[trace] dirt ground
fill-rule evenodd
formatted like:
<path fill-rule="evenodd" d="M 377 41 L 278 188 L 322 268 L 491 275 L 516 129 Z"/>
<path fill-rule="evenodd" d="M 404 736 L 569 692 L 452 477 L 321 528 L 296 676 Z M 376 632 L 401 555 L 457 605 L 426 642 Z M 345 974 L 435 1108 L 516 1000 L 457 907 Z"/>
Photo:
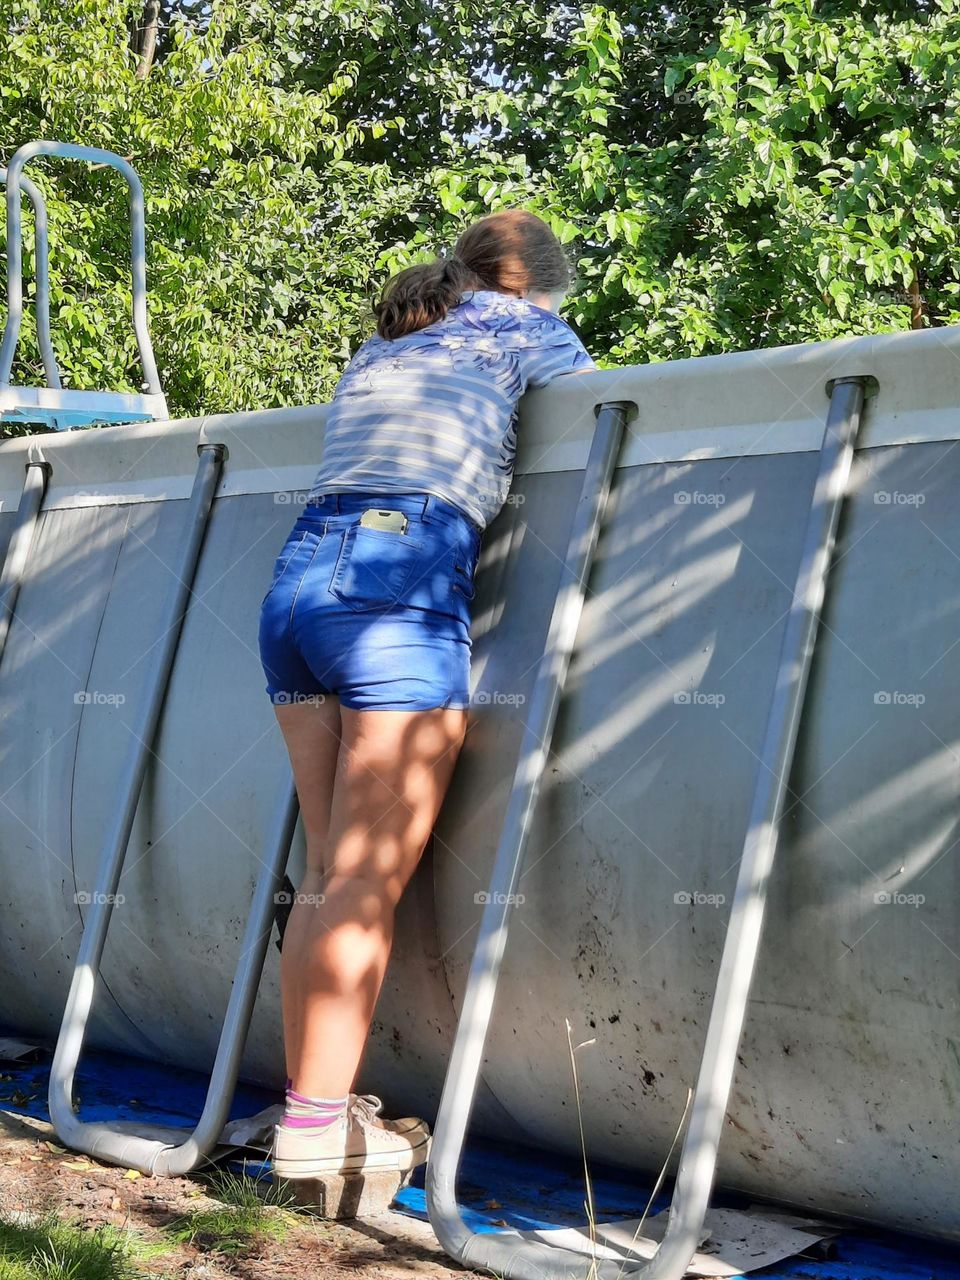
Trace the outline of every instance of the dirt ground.
<path fill-rule="evenodd" d="M 445 1256 L 427 1224 L 390 1211 L 350 1223 L 326 1222 L 302 1211 L 287 1216 L 288 1226 L 281 1239 L 253 1238 L 248 1247 L 235 1254 L 221 1252 L 216 1242 L 172 1243 L 164 1229 L 182 1216 L 217 1207 L 201 1179 L 132 1177 L 126 1170 L 63 1150 L 48 1123 L 0 1110 L 0 1217 L 19 1221 L 54 1210 L 60 1218 L 91 1229 L 103 1224 L 129 1231 L 150 1246 L 165 1246 L 164 1251 L 136 1262 L 145 1276 L 197 1280 L 310 1280 L 321 1274 L 325 1280 L 399 1280 L 403 1277 L 468 1280 L 479 1275 L 453 1264 Z"/>

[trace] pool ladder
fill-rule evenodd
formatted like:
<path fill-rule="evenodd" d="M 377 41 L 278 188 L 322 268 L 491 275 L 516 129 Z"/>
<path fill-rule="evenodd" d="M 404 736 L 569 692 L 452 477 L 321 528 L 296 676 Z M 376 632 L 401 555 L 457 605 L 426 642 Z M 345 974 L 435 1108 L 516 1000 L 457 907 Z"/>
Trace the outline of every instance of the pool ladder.
<path fill-rule="evenodd" d="M 0 353 L 0 419 L 40 423 L 60 429 L 98 422 L 115 423 L 167 419 L 168 413 L 160 382 L 148 326 L 146 292 L 145 215 L 143 189 L 136 171 L 124 158 L 103 149 L 49 141 L 33 141 L 18 149 L 0 178 L 6 185 L 7 315 Z M 134 328 L 144 375 L 143 390 L 139 393 L 64 389 L 50 335 L 49 254 L 46 208 L 40 191 L 22 174 L 26 163 L 40 156 L 82 161 L 114 168 L 125 178 L 129 191 Z M 36 333 L 47 383 L 44 387 L 13 386 L 10 382 L 23 313 L 21 194 L 25 190 L 33 206 L 35 230 Z"/>

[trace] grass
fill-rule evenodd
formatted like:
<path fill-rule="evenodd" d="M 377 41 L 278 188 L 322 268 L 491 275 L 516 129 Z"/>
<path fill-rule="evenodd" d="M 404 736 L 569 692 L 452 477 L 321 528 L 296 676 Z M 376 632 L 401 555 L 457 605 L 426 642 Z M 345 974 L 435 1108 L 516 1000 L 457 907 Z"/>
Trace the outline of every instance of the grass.
<path fill-rule="evenodd" d="M 216 1206 L 203 1208 L 177 1218 L 165 1229 L 168 1236 L 178 1243 L 189 1243 L 209 1251 L 231 1254 L 244 1253 L 251 1245 L 284 1238 L 291 1222 L 285 1212 L 292 1199 L 289 1193 L 271 1184 L 264 1192 L 251 1178 L 219 1170 L 207 1180 L 208 1194 L 219 1202 Z M 0 1272 L 0 1280 L 7 1279 Z"/>
<path fill-rule="evenodd" d="M 25 1221 L 0 1217 L 0 1280 L 146 1280 L 146 1273 L 138 1266 L 139 1261 L 167 1253 L 174 1244 L 191 1244 L 206 1252 L 234 1256 L 252 1247 L 284 1238 L 292 1219 L 284 1212 L 291 1199 L 289 1193 L 271 1185 L 262 1190 L 251 1178 L 219 1170 L 203 1180 L 206 1195 L 219 1202 L 178 1217 L 162 1230 L 163 1243 L 147 1242 L 130 1228 L 103 1224 L 91 1229 L 58 1218 L 54 1211 Z"/>
<path fill-rule="evenodd" d="M 565 1019 L 575 1097 L 585 1181 L 586 1201 L 584 1206 L 588 1221 L 588 1234 L 591 1246 L 591 1265 L 586 1280 L 596 1280 L 598 1269 L 595 1204 L 587 1154 L 582 1112 L 580 1087 L 576 1061 L 576 1051 L 595 1044 L 595 1039 L 587 1040 L 575 1046 L 573 1042 L 572 1028 L 569 1019 Z M 685 1125 L 694 1092 L 689 1088 L 684 1111 L 667 1155 L 632 1238 L 631 1245 L 638 1239 L 655 1200 L 664 1182 L 669 1162 Z M 624 1275 L 625 1261 L 618 1272 L 618 1279 Z"/>
<path fill-rule="evenodd" d="M 140 1280 L 143 1274 L 137 1266 L 137 1258 L 152 1251 L 133 1239 L 130 1233 L 108 1225 L 87 1229 L 58 1219 L 55 1214 L 49 1213 L 32 1221 L 20 1223 L 0 1218 L 0 1280 Z"/>

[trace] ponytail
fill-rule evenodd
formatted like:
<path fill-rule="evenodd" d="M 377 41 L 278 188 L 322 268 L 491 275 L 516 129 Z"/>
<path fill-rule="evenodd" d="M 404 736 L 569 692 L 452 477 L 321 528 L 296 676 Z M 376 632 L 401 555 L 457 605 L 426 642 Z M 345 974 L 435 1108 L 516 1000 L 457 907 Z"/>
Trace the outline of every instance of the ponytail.
<path fill-rule="evenodd" d="M 465 291 L 476 286 L 476 275 L 461 258 L 451 255 L 425 264 L 416 264 L 402 271 L 388 282 L 381 300 L 374 308 L 378 333 L 382 338 L 395 339 L 439 321 L 457 304 Z"/>

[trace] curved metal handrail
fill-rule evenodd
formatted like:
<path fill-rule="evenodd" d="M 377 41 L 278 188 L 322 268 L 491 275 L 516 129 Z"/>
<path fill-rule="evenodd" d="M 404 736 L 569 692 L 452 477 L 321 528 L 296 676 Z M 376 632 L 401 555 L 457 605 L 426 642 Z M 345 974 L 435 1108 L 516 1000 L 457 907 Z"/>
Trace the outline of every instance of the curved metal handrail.
<path fill-rule="evenodd" d="M 50 335 L 49 258 L 48 223 L 46 205 L 41 192 L 31 180 L 21 175 L 20 185 L 30 200 L 34 216 L 35 238 L 36 319 L 38 340 L 48 385 L 54 389 L 61 390 L 61 379 Z M 8 171 L 0 166 L 0 183 L 7 184 Z"/>
<path fill-rule="evenodd" d="M 41 155 L 107 165 L 117 170 L 126 179 L 130 194 L 131 240 L 131 259 L 133 290 L 133 320 L 140 357 L 144 372 L 144 389 L 151 394 L 162 395 L 147 319 L 146 289 L 145 215 L 143 189 L 137 173 L 125 159 L 104 149 L 50 141 L 34 141 L 19 148 L 10 161 L 7 172 L 7 278 L 8 314 L 0 356 L 0 388 L 8 386 L 22 318 L 23 305 L 22 288 L 21 189 L 23 183 L 22 170 L 29 161 Z M 38 282 L 38 305 L 41 296 Z"/>

